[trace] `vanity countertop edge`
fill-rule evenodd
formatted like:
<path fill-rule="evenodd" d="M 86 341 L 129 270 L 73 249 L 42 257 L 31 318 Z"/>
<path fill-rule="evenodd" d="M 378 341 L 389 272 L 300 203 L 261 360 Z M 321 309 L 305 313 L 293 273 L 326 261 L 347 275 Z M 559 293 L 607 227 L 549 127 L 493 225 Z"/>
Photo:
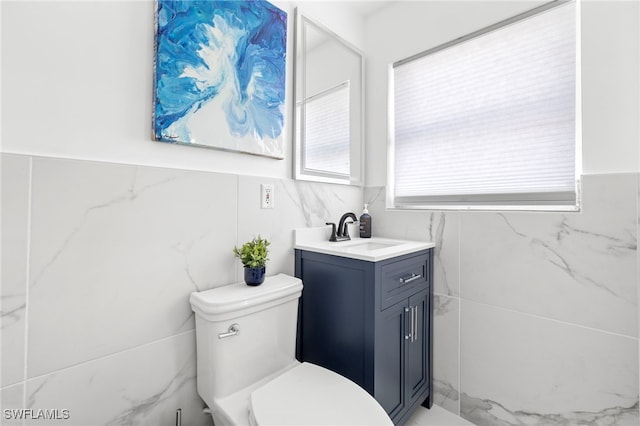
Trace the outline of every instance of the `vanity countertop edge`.
<path fill-rule="evenodd" d="M 347 241 L 329 242 L 330 227 L 313 227 L 309 228 L 294 229 L 294 249 L 301 250 L 367 261 L 376 262 L 436 247 L 434 242 L 429 242 L 377 237 L 366 238 L 354 237 Z M 357 234 L 357 228 L 354 227 L 353 233 Z"/>

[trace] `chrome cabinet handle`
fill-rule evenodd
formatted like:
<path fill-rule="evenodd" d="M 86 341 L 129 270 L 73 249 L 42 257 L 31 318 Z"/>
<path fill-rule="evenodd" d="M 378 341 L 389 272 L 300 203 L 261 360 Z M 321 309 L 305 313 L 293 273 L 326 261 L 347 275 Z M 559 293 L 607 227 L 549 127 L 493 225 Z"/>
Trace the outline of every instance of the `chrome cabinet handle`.
<path fill-rule="evenodd" d="M 218 338 L 221 339 L 237 335 L 239 334 L 239 327 L 237 323 L 234 323 L 229 327 L 228 332 L 218 334 Z"/>
<path fill-rule="evenodd" d="M 412 273 L 410 277 L 406 278 L 402 277 L 399 278 L 399 282 L 402 284 L 407 284 L 414 281 L 419 279 L 422 278 L 422 275 L 418 274 Z"/>
<path fill-rule="evenodd" d="M 413 326 L 412 321 L 413 317 L 411 314 L 409 318 L 410 319 L 409 330 L 409 334 L 405 334 L 404 338 L 405 340 L 409 340 L 413 338 L 411 333 L 413 329 Z M 411 311 L 411 308 L 409 308 L 405 307 L 404 309 L 405 315 Z M 406 326 L 406 319 L 405 321 L 405 328 Z"/>
<path fill-rule="evenodd" d="M 418 305 L 411 307 L 412 311 L 412 329 L 411 333 L 412 337 L 411 342 L 413 342 L 417 341 L 418 323 Z"/>
<path fill-rule="evenodd" d="M 404 309 L 405 314 L 409 313 L 409 334 L 404 336 L 404 340 L 408 340 L 412 343 L 418 340 L 417 332 L 418 333 L 418 305 L 412 306 Z"/>

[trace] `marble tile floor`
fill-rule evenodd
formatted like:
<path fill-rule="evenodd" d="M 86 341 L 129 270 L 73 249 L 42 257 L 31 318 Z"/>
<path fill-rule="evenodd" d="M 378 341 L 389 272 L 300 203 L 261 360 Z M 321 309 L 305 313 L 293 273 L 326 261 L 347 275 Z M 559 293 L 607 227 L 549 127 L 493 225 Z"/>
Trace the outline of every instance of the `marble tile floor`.
<path fill-rule="evenodd" d="M 420 406 L 413 415 L 408 420 L 405 425 L 408 426 L 463 426 L 472 425 L 474 424 L 450 412 L 439 406 L 434 404 L 430 410 Z"/>

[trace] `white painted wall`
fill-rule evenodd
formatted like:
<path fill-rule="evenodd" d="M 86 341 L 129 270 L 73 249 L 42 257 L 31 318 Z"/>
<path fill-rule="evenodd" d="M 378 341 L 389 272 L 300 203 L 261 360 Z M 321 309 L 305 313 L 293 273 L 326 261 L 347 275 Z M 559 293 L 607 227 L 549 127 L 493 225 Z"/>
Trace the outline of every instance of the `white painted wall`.
<path fill-rule="evenodd" d="M 281 160 L 224 151 L 161 143 L 152 141 L 152 101 L 154 45 L 154 2 L 149 0 L 115 1 L 1 2 L 2 54 L 2 126 L 0 145 L 1 152 L 96 161 L 287 178 L 292 178 L 292 150 L 293 28 L 294 2 L 272 1 L 289 14 L 287 101 L 285 159 Z M 310 14 L 357 46 L 362 47 L 362 22 L 353 20 L 351 9 L 336 2 L 317 2 L 304 2 Z"/>
<path fill-rule="evenodd" d="M 357 5 L 363 0 L 349 1 L 323 0 L 299 0 L 292 3 L 298 8 L 300 13 L 304 14 L 325 26 L 351 44 L 362 50 L 364 45 L 364 22 Z"/>
<path fill-rule="evenodd" d="M 638 1 L 607 1 L 585 0 L 582 5 L 583 152 L 583 173 L 635 172 L 640 170 L 640 158 L 638 122 L 639 108 L 638 94 L 639 90 L 638 78 L 639 72 Z M 545 2 L 503 1 L 398 1 L 368 17 L 365 22 L 365 48 L 367 55 L 367 123 L 366 186 L 386 185 L 387 113 L 387 66 L 396 61 L 436 46 L 524 11 Z"/>
<path fill-rule="evenodd" d="M 583 105 L 583 163 L 584 173 L 638 172 L 640 167 L 639 96 L 640 69 L 639 64 L 640 48 L 639 17 L 640 1 L 607 1 L 585 0 L 582 5 L 582 63 Z"/>

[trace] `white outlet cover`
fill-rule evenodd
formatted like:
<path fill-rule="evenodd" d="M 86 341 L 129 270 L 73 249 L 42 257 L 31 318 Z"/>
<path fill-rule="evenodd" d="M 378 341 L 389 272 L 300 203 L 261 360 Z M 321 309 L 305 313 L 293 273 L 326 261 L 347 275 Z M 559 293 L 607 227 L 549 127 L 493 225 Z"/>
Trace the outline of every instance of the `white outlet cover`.
<path fill-rule="evenodd" d="M 266 209 L 274 209 L 274 184 L 261 184 L 261 208 Z"/>

